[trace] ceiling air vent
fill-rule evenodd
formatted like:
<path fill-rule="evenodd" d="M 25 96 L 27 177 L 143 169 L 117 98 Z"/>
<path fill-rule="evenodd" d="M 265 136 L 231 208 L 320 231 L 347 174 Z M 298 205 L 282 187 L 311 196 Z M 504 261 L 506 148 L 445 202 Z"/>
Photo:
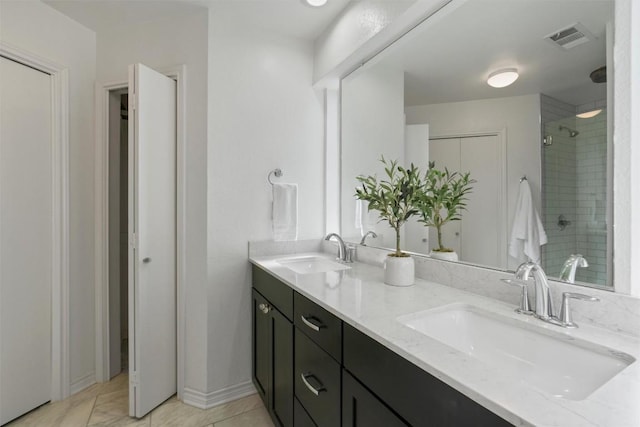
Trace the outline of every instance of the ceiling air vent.
<path fill-rule="evenodd" d="M 587 42 L 596 38 L 581 24 L 577 23 L 565 28 L 554 32 L 546 36 L 545 39 L 554 45 L 564 50 L 566 50 Z"/>

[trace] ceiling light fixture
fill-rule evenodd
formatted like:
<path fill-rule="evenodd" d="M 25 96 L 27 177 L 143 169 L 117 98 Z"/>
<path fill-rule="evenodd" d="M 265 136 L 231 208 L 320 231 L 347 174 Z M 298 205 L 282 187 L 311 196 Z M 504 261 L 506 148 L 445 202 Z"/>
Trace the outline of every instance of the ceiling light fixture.
<path fill-rule="evenodd" d="M 598 109 L 594 110 L 578 114 L 576 114 L 576 117 L 583 119 L 586 119 L 591 118 L 596 116 L 603 111 L 601 110 L 603 109 Z"/>
<path fill-rule="evenodd" d="M 309 5 L 313 7 L 320 7 L 326 4 L 327 2 L 327 0 L 306 0 L 306 3 Z"/>
<path fill-rule="evenodd" d="M 496 71 L 490 74 L 487 80 L 487 84 L 493 87 L 497 88 L 501 88 L 506 87 L 510 85 L 517 80 L 519 76 L 518 72 L 516 68 L 508 68 Z"/>

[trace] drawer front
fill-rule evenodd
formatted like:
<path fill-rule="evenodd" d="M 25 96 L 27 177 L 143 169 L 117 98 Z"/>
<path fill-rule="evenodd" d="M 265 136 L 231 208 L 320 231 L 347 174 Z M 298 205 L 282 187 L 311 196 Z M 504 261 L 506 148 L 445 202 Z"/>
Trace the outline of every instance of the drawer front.
<path fill-rule="evenodd" d="M 322 348 L 339 362 L 342 360 L 342 321 L 335 316 L 300 294 L 296 292 L 294 294 L 294 322 L 297 327 Z"/>
<path fill-rule="evenodd" d="M 274 277 L 260 268 L 254 265 L 252 268 L 252 279 L 253 287 L 257 290 L 274 306 L 286 317 L 291 321 L 293 318 L 293 290 L 287 285 Z"/>
<path fill-rule="evenodd" d="M 316 427 L 315 423 L 312 420 L 309 415 L 299 402 L 297 398 L 294 398 L 294 423 L 295 427 Z"/>
<path fill-rule="evenodd" d="M 344 367 L 355 377 L 411 425 L 418 426 L 422 425 L 468 427 L 488 427 L 511 426 L 508 422 L 428 373 L 349 325 L 344 324 Z"/>
<path fill-rule="evenodd" d="M 295 328 L 295 355 L 294 388 L 296 396 L 318 427 L 334 427 L 340 425 L 341 393 L 340 365 L 302 332 Z"/>

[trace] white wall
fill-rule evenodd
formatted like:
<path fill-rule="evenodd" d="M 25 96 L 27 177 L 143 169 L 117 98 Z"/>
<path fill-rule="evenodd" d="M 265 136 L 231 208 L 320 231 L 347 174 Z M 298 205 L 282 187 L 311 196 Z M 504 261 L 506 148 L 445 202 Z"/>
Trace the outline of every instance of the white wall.
<path fill-rule="evenodd" d="M 208 12 L 203 8 L 190 14 L 180 15 L 171 20 L 142 22 L 135 25 L 114 27 L 97 34 L 97 79 L 98 83 L 127 81 L 128 64 L 140 62 L 153 68 L 164 69 L 181 64 L 187 65 L 186 78 L 187 83 L 186 94 L 186 203 L 186 279 L 185 283 L 186 299 L 185 388 L 206 392 L 207 348 L 207 312 L 205 283 L 206 277 L 206 209 L 207 95 L 207 56 Z"/>
<path fill-rule="evenodd" d="M 631 135 L 630 144 L 632 144 L 632 153 L 631 162 L 633 166 L 633 171 L 629 181 L 635 184 L 635 191 L 632 191 L 632 204 L 631 217 L 637 219 L 630 232 L 629 237 L 633 245 L 631 252 L 631 260 L 630 264 L 634 266 L 630 280 L 630 294 L 640 296 L 640 223 L 637 218 L 640 218 L 640 192 L 637 187 L 640 182 L 640 147 L 638 143 L 640 140 L 640 120 L 636 120 L 640 115 L 640 3 L 632 2 L 630 41 L 631 39 L 630 54 L 631 80 L 630 84 L 631 108 L 631 117 L 637 118 L 631 122 Z"/>
<path fill-rule="evenodd" d="M 314 82 L 318 80 L 333 69 L 367 41 L 377 34 L 399 16 L 403 14 L 416 0 L 383 1 L 377 0 L 364 0 L 349 3 L 343 11 L 315 42 L 315 51 Z"/>
<path fill-rule="evenodd" d="M 364 0 L 349 3 L 331 25 L 318 38 L 315 43 L 315 53 L 314 82 L 319 79 L 334 68 L 368 40 L 377 34 L 399 16 L 403 14 L 416 0 L 381 1 L 377 0 Z"/>
<path fill-rule="evenodd" d="M 356 200 L 354 196 L 355 190 L 360 184 L 355 178 L 359 175 L 371 175 L 376 174 L 379 180 L 387 178 L 380 160 L 382 154 L 386 160 L 397 160 L 400 165 L 404 165 L 404 74 L 402 70 L 393 69 L 377 66 L 364 70 L 344 80 L 342 84 L 342 145 L 341 149 L 342 161 L 341 212 L 341 233 L 345 238 L 360 237 L 361 231 L 355 227 Z M 382 241 L 375 244 L 395 249 L 395 232 L 384 223 L 376 224 L 378 216 L 373 213 L 375 229 Z"/>
<path fill-rule="evenodd" d="M 407 124 L 429 123 L 430 137 L 482 132 L 506 130 L 507 146 L 507 174 L 507 199 L 508 208 L 507 219 L 511 225 L 515 212 L 515 205 L 521 176 L 526 175 L 532 190 L 535 204 L 540 214 L 541 157 L 540 96 L 536 94 L 514 97 L 428 105 L 411 107 L 406 108 Z M 510 258 L 508 268 L 513 269 L 517 266 L 517 262 Z M 507 230 L 510 234 L 510 225 Z"/>
<path fill-rule="evenodd" d="M 92 382 L 95 375 L 94 285 L 93 192 L 93 100 L 95 71 L 96 43 L 95 34 L 91 31 L 46 5 L 33 1 L 3 1 L 0 5 L 0 39 L 4 42 L 69 68 L 69 248 L 69 342 L 71 391 Z"/>
<path fill-rule="evenodd" d="M 215 3 L 210 13 L 209 58 L 208 237 L 208 389 L 213 393 L 251 380 L 250 268 L 247 259 L 247 241 L 272 239 L 271 218 L 271 188 L 267 181 L 268 172 L 277 167 L 282 169 L 284 175 L 277 181 L 298 183 L 299 239 L 321 238 L 324 231 L 324 131 L 323 98 L 312 90 L 313 47 L 311 42 L 278 36 L 242 26 L 240 22 L 228 22 L 224 15 L 218 16 Z"/>

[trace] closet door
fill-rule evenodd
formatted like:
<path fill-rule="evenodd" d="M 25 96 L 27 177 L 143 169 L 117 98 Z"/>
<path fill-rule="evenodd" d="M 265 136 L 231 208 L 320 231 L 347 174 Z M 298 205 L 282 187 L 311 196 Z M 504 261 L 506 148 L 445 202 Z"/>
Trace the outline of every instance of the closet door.
<path fill-rule="evenodd" d="M 130 65 L 129 73 L 130 107 L 129 118 L 129 228 L 131 245 L 129 249 L 129 301 L 130 415 L 141 418 L 176 392 L 176 159 L 176 82 L 169 78 L 141 64 Z"/>
<path fill-rule="evenodd" d="M 461 155 L 460 151 L 461 147 L 460 138 L 448 138 L 444 139 L 434 139 L 429 141 L 429 160 L 435 162 L 435 168 L 442 171 L 446 168 L 451 171 L 460 171 L 460 159 Z M 447 248 L 452 249 L 461 256 L 460 233 L 460 221 L 453 221 L 446 224 L 442 227 L 442 237 L 443 245 Z M 429 227 L 429 249 L 438 248 L 437 232 L 435 227 Z"/>
<path fill-rule="evenodd" d="M 462 212 L 462 221 L 451 221 L 443 227 L 443 242 L 445 246 L 454 249 L 458 254 L 461 261 L 483 265 L 506 268 L 506 197 L 504 185 L 504 148 L 498 135 L 483 135 L 455 138 L 431 139 L 429 145 L 429 159 L 436 162 L 436 168 L 441 169 L 447 168 L 451 171 L 470 172 L 471 178 L 478 181 L 472 185 L 472 192 L 467 195 L 467 210 Z M 429 232 L 430 248 L 437 247 L 437 235 L 433 226 Z"/>
<path fill-rule="evenodd" d="M 51 390 L 51 304 L 52 274 L 52 195 L 51 76 L 0 56 L 0 425 L 7 422 L 50 400 Z"/>
<path fill-rule="evenodd" d="M 506 203 L 503 186 L 504 181 L 500 140 L 497 135 L 488 135 L 465 138 L 461 139 L 461 150 L 460 171 L 471 173 L 471 177 L 477 181 L 473 186 L 472 192 L 468 195 L 467 210 L 463 212 L 462 219 L 459 223 L 461 230 L 461 259 L 468 262 L 484 265 L 506 268 L 506 241 L 505 226 L 507 222 L 505 218 Z"/>

